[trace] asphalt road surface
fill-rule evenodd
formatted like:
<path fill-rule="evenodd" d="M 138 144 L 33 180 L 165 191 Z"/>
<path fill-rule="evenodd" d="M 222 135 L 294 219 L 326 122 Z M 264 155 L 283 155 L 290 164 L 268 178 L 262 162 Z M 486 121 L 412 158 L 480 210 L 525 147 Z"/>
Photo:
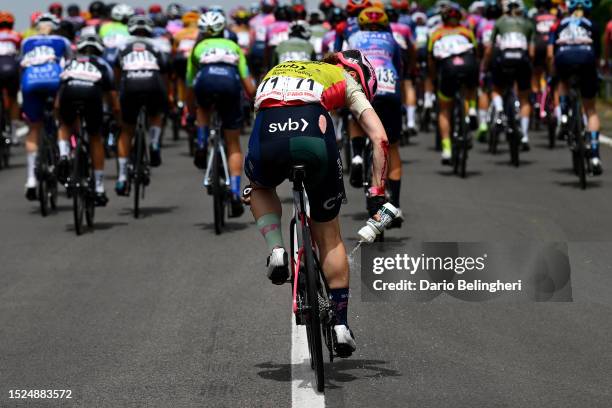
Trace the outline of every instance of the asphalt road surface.
<path fill-rule="evenodd" d="M 285 407 L 309 404 L 291 399 L 296 387 L 309 393 L 313 377 L 295 378 L 297 362 L 292 359 L 292 327 L 289 286 L 273 287 L 265 276 L 266 249 L 249 213 L 230 222 L 221 237 L 214 234 L 211 199 L 201 188 L 202 175 L 192 166 L 185 140 L 167 143 L 161 168 L 155 169 L 143 206 L 143 219 L 132 219 L 131 200 L 114 196 L 114 161 L 107 162 L 109 206 L 96 212 L 96 230 L 76 238 L 72 225 L 71 202 L 62 197 L 58 212 L 42 219 L 36 204 L 27 202 L 23 195 L 25 157 L 17 153 L 11 169 L 0 171 L 0 406 L 151 407 Z M 532 151 L 524 155 L 519 169 L 508 166 L 509 155 L 489 156 L 482 145 L 476 145 L 468 162 L 468 178 L 462 181 L 440 165 L 432 136 L 422 134 L 402 150 L 404 176 L 401 207 L 407 219 L 402 229 L 387 232 L 388 242 L 453 241 L 507 242 L 568 241 L 572 269 L 573 303 L 504 304 L 453 302 L 410 304 L 361 302 L 359 268 L 353 267 L 349 320 L 359 345 L 354 357 L 327 365 L 327 393 L 314 399 L 328 407 L 612 407 L 612 305 L 610 291 L 612 284 L 612 155 L 609 147 L 601 147 L 606 172 L 582 192 L 570 168 L 570 157 L 566 148 L 546 149 L 544 135 L 533 135 Z M 364 196 L 347 184 L 349 203 L 341 211 L 343 234 L 349 250 L 356 244 L 356 233 L 366 220 Z M 8 399 L 10 389 L 70 389 L 73 399 L 61 401 Z M 287 184 L 279 190 L 288 207 L 290 198 Z"/>

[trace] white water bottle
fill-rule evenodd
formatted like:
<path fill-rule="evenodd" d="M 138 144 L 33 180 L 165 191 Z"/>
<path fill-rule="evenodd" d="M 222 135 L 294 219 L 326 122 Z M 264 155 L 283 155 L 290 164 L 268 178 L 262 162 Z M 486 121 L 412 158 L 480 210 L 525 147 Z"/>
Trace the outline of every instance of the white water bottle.
<path fill-rule="evenodd" d="M 396 207 L 389 203 L 386 203 L 376 212 L 379 217 L 379 221 L 372 217 L 367 221 L 366 225 L 359 230 L 358 233 L 361 242 L 373 243 L 376 238 L 392 221 L 398 215 L 399 211 Z"/>

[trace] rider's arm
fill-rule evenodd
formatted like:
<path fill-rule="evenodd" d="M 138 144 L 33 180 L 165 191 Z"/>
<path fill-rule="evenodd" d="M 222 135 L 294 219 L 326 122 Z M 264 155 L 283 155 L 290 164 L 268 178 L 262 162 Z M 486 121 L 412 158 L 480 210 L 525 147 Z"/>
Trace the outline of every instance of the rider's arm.
<path fill-rule="evenodd" d="M 239 75 L 241 79 L 242 84 L 249 98 L 254 98 L 256 91 L 255 82 L 253 78 L 250 74 L 247 63 L 246 58 L 240 47 L 236 45 L 235 49 L 239 56 L 239 61 L 238 65 Z"/>
<path fill-rule="evenodd" d="M 368 135 L 373 147 L 373 163 L 372 186 L 376 191 L 373 195 L 384 195 L 384 181 L 386 177 L 386 172 L 388 149 L 388 141 L 386 132 L 378 116 L 375 112 L 360 86 L 357 83 L 349 74 L 345 74 L 346 82 L 346 103 L 363 130 Z"/>

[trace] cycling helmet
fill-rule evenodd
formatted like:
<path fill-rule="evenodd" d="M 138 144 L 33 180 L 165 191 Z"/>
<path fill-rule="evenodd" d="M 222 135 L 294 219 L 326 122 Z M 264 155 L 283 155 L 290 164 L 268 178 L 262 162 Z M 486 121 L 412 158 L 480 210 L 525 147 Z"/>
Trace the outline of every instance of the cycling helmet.
<path fill-rule="evenodd" d="M 169 19 L 173 20 L 180 19 L 181 17 L 184 13 L 184 7 L 181 5 L 177 3 L 172 3 L 167 6 L 166 10 L 166 14 Z"/>
<path fill-rule="evenodd" d="M 59 18 L 61 18 L 63 11 L 63 6 L 61 3 L 55 2 L 51 4 L 50 4 L 48 8 L 49 13 L 53 14 Z"/>
<path fill-rule="evenodd" d="M 548 10 L 550 9 L 552 5 L 551 0 L 535 0 L 534 5 L 537 9 L 544 9 Z"/>
<path fill-rule="evenodd" d="M 127 23 L 130 18 L 135 14 L 134 10 L 131 6 L 124 4 L 118 4 L 112 8 L 111 13 L 111 18 L 115 21 L 123 23 Z"/>
<path fill-rule="evenodd" d="M 241 6 L 235 8 L 231 11 L 230 16 L 236 23 L 241 24 L 247 23 L 250 18 L 250 14 L 248 10 L 245 8 Z"/>
<path fill-rule="evenodd" d="M 398 10 L 402 10 L 406 11 L 408 10 L 410 5 L 408 0 L 391 0 L 391 5 L 394 9 Z"/>
<path fill-rule="evenodd" d="M 153 31 L 153 21 L 149 17 L 140 15 L 134 15 L 129 19 L 128 24 L 128 30 L 131 35 L 147 36 L 151 36 Z"/>
<path fill-rule="evenodd" d="M 165 28 L 167 26 L 168 22 L 168 18 L 162 13 L 152 14 L 151 18 L 153 22 L 155 27 Z"/>
<path fill-rule="evenodd" d="M 91 15 L 91 18 L 99 18 L 104 16 L 106 12 L 106 8 L 105 4 L 101 1 L 93 1 L 89 6 L 88 10 Z"/>
<path fill-rule="evenodd" d="M 148 9 L 148 13 L 152 15 L 154 14 L 158 14 L 162 13 L 163 8 L 162 7 L 160 4 L 155 3 L 155 4 L 150 5 Z"/>
<path fill-rule="evenodd" d="M 346 13 L 342 8 L 338 7 L 334 7 L 328 14 L 327 17 L 327 21 L 333 26 L 334 26 L 346 20 L 347 18 Z"/>
<path fill-rule="evenodd" d="M 310 25 L 318 25 L 323 23 L 323 21 L 322 16 L 320 11 L 312 11 L 309 16 L 309 20 L 308 20 Z"/>
<path fill-rule="evenodd" d="M 301 38 L 305 40 L 309 40 L 311 36 L 311 32 L 309 24 L 303 20 L 298 20 L 290 24 L 289 31 L 289 36 L 294 37 Z"/>
<path fill-rule="evenodd" d="M 469 6 L 468 11 L 471 14 L 481 14 L 485 6 L 485 3 L 482 1 L 475 1 Z"/>
<path fill-rule="evenodd" d="M 375 7 L 370 7 L 361 11 L 358 17 L 358 24 L 361 29 L 385 29 L 389 27 L 389 19 L 385 11 L 379 8 Z"/>
<path fill-rule="evenodd" d="M 60 21 L 54 14 L 48 13 L 41 13 L 37 18 L 35 22 L 35 26 L 39 26 L 43 24 L 48 25 L 46 24 L 51 25 L 52 29 L 55 30 L 59 27 Z"/>
<path fill-rule="evenodd" d="M 372 101 L 376 93 L 377 87 L 377 80 L 376 73 L 372 65 L 361 51 L 357 50 L 346 50 L 335 54 L 338 60 L 340 66 L 349 71 L 352 71 L 356 73 L 355 79 L 361 86 L 368 100 Z"/>
<path fill-rule="evenodd" d="M 502 0 L 502 5 L 504 14 L 505 13 L 509 13 L 511 10 L 516 9 L 523 10 L 524 6 L 523 1 L 521 0 Z"/>
<path fill-rule="evenodd" d="M 211 5 L 206 11 L 217 12 L 221 14 L 225 17 L 225 11 L 223 7 L 219 5 Z"/>
<path fill-rule="evenodd" d="M 489 19 L 490 20 L 499 18 L 502 14 L 502 9 L 500 5 L 497 0 L 486 0 L 485 5 L 485 18 Z"/>
<path fill-rule="evenodd" d="M 371 7 L 371 3 L 370 0 L 348 0 L 346 7 L 346 10 L 349 16 L 355 17 L 364 9 L 368 7 Z"/>
<path fill-rule="evenodd" d="M 411 18 L 414 23 L 418 25 L 425 25 L 427 22 L 427 15 L 421 11 L 417 11 L 411 15 Z"/>
<path fill-rule="evenodd" d="M 322 13 L 326 14 L 330 13 L 328 12 L 335 7 L 333 0 L 322 0 L 319 4 L 319 9 Z"/>
<path fill-rule="evenodd" d="M 223 34 L 224 30 L 226 26 L 226 21 L 225 17 L 221 13 L 214 11 L 208 11 L 200 16 L 198 23 L 198 27 L 200 31 L 204 34 L 209 37 L 216 37 Z"/>
<path fill-rule="evenodd" d="M 262 0 L 260 4 L 260 10 L 264 13 L 266 14 L 273 13 L 276 8 L 278 4 L 276 0 Z"/>
<path fill-rule="evenodd" d="M 195 24 L 198 22 L 200 14 L 196 11 L 195 10 L 191 10 L 182 15 L 182 21 L 185 26 Z"/>
<path fill-rule="evenodd" d="M 392 23 L 396 23 L 399 19 L 399 13 L 396 9 L 392 7 L 390 3 L 387 3 L 384 10 L 388 17 L 390 22 Z"/>
<path fill-rule="evenodd" d="M 71 17 L 79 17 L 81 12 L 80 7 L 76 4 L 71 4 L 67 6 L 67 15 Z"/>
<path fill-rule="evenodd" d="M 592 9 L 593 5 L 592 0 L 568 0 L 566 3 L 567 7 L 570 12 L 572 12 L 579 8 L 583 9 L 585 11 L 589 11 Z"/>
<path fill-rule="evenodd" d="M 442 7 L 440 13 L 443 23 L 449 23 L 450 21 L 454 21 L 458 23 L 462 20 L 462 13 L 460 7 L 453 4 L 447 7 Z M 513 1 L 518 1 L 516 0 L 510 0 Z"/>
<path fill-rule="evenodd" d="M 301 4 L 297 4 L 292 7 L 292 16 L 294 20 L 306 20 L 307 14 L 305 7 Z"/>
<path fill-rule="evenodd" d="M 143 16 L 145 16 L 147 14 L 145 9 L 142 7 L 135 7 L 134 10 L 134 15 Z"/>
<path fill-rule="evenodd" d="M 0 11 L 0 27 L 5 27 L 11 29 L 13 28 L 15 20 L 13 14 L 7 11 Z"/>
<path fill-rule="evenodd" d="M 105 48 L 100 38 L 96 35 L 88 35 L 81 37 L 77 43 L 77 51 L 84 54 L 86 50 L 93 51 L 93 54 L 100 56 L 104 53 Z"/>

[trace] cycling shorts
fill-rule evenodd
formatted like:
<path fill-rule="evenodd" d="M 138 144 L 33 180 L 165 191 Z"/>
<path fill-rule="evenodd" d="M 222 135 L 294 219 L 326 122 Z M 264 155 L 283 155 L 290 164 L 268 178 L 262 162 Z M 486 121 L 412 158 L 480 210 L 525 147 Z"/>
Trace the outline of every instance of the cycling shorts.
<path fill-rule="evenodd" d="M 16 56 L 0 56 L 0 87 L 7 90 L 10 96 L 16 96 L 18 92 L 19 88 L 19 64 Z"/>
<path fill-rule="evenodd" d="M 21 87 L 23 99 L 22 110 L 27 119 L 31 122 L 38 122 L 42 120 L 46 101 L 49 97 L 55 97 L 60 85 L 60 77 L 61 69 L 58 64 L 52 63 L 42 65 L 26 67 L 21 75 Z"/>
<path fill-rule="evenodd" d="M 158 74 L 154 74 L 147 78 L 138 79 L 134 78 L 122 78 L 120 89 L 120 102 L 122 114 L 122 120 L 128 124 L 135 124 L 141 107 L 145 106 L 149 116 L 154 116 L 162 113 L 167 110 L 167 92 L 161 78 Z"/>
<path fill-rule="evenodd" d="M 402 107 L 401 100 L 396 97 L 376 96 L 372 102 L 372 106 L 379 117 L 386 131 L 389 144 L 393 144 L 399 141 L 400 134 L 402 129 Z"/>
<path fill-rule="evenodd" d="M 491 68 L 493 84 L 500 88 L 505 88 L 511 86 L 516 82 L 519 91 L 525 91 L 531 89 L 531 64 L 526 51 L 518 50 L 504 50 L 506 51 L 495 50 Z"/>
<path fill-rule="evenodd" d="M 103 119 L 103 92 L 98 86 L 84 86 L 72 85 L 68 84 L 63 84 L 59 91 L 59 115 L 60 119 L 63 123 L 71 125 L 77 120 L 77 110 L 80 109 L 86 124 L 87 130 L 91 135 L 99 132 L 101 128 Z"/>
<path fill-rule="evenodd" d="M 451 100 L 462 85 L 470 89 L 478 87 L 479 73 L 479 68 L 475 56 L 471 51 L 463 54 L 446 58 L 438 62 L 438 96 L 444 100 Z"/>
<path fill-rule="evenodd" d="M 242 101 L 242 84 L 237 69 L 233 66 L 222 64 L 214 64 L 212 65 L 206 65 L 201 68 L 194 79 L 194 90 L 196 97 L 197 103 L 200 107 L 209 108 L 214 105 L 222 123 L 223 129 L 241 129 L 243 120 Z"/>
<path fill-rule="evenodd" d="M 543 68 L 545 69 L 547 66 L 547 49 L 548 43 L 542 38 L 536 38 L 535 55 L 533 65 L 534 67 Z"/>
<path fill-rule="evenodd" d="M 177 78 L 178 78 L 184 81 L 186 77 L 187 65 L 187 58 L 182 55 L 177 55 L 173 57 L 172 64 L 172 69 Z"/>
<path fill-rule="evenodd" d="M 594 98 L 598 92 L 599 84 L 596 61 L 593 51 L 588 50 L 572 49 L 562 51 L 558 51 L 555 55 L 554 61 L 557 75 L 561 80 L 567 80 L 573 75 L 577 76 L 579 80 L 580 90 L 582 97 L 589 99 Z"/>
<path fill-rule="evenodd" d="M 305 186 L 309 199 L 311 219 L 318 222 L 327 222 L 338 216 L 341 204 L 345 197 L 343 180 L 342 165 L 335 137 L 335 133 L 331 119 L 326 109 L 316 103 L 311 105 L 275 107 L 263 109 L 258 112 L 250 139 L 245 165 L 245 173 L 253 183 L 266 187 L 273 188 L 281 184 L 289 175 L 293 164 L 304 164 L 306 168 Z"/>
<path fill-rule="evenodd" d="M 266 46 L 265 42 L 258 41 L 254 43 L 247 57 L 248 59 L 249 70 L 252 74 L 256 78 L 262 75 L 265 71 L 264 62 L 264 58 Z"/>

